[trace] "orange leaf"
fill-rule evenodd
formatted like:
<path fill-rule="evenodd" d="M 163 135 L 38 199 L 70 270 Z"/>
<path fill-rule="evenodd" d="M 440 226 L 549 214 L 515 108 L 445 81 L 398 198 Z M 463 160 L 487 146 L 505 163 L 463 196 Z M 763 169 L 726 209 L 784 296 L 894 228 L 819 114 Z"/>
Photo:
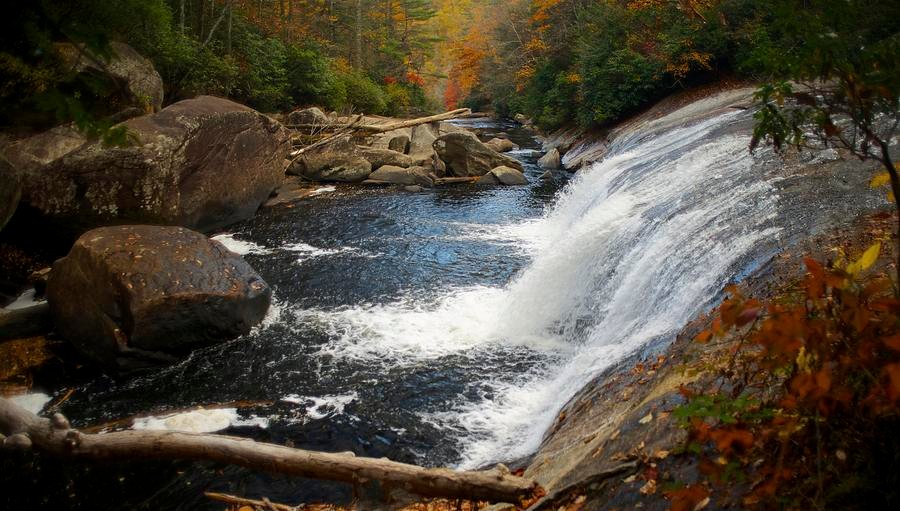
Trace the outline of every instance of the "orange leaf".
<path fill-rule="evenodd" d="M 709 497 L 710 493 L 705 487 L 699 484 L 693 484 L 681 489 L 673 490 L 663 493 L 671 502 L 671 511 L 693 511 L 698 505 Z"/>

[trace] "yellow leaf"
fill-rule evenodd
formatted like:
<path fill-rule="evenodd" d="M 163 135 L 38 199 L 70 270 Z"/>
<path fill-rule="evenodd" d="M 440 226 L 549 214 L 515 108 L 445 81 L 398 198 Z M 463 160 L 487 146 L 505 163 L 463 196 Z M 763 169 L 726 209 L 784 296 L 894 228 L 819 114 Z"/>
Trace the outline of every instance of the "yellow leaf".
<path fill-rule="evenodd" d="M 881 172 L 875 175 L 870 182 L 869 185 L 872 188 L 878 188 L 884 186 L 890 182 L 890 175 L 886 172 Z"/>
<path fill-rule="evenodd" d="M 876 262 L 881 250 L 881 242 L 876 242 L 865 251 L 859 259 L 848 265 L 846 269 L 847 273 L 854 275 L 872 266 Z"/>
<path fill-rule="evenodd" d="M 893 191 L 888 191 L 887 194 L 887 200 L 891 202 L 893 202 L 895 201 L 895 197 Z"/>

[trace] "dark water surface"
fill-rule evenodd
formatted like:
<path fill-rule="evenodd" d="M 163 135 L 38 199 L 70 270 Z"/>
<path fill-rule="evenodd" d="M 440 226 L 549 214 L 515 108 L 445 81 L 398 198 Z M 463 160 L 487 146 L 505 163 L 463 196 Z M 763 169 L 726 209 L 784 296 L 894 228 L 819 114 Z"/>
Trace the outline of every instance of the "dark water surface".
<path fill-rule="evenodd" d="M 227 229 L 234 238 L 258 246 L 245 257 L 274 289 L 275 303 L 269 324 L 247 337 L 196 353 L 187 362 L 151 375 L 118 382 L 100 375 L 78 387 L 62 409 L 77 428 L 137 415 L 161 415 L 189 407 L 236 402 L 238 422 L 222 432 L 271 442 L 327 451 L 352 451 L 356 454 L 431 465 L 458 463 L 459 447 L 428 415 L 443 413 L 460 394 L 489 392 L 475 382 L 511 377 L 546 359 L 525 349 L 490 351 L 483 358 L 457 352 L 394 364 L 389 360 L 374 364 L 371 358 L 332 355 L 327 343 L 340 335 L 340 319 L 324 325 L 314 313 L 404 302 L 407 313 L 416 309 L 415 301 L 439 300 L 448 288 L 501 287 L 528 261 L 519 241 L 504 234 L 505 226 L 539 216 L 568 178 L 563 171 L 544 181 L 533 156 L 524 151 L 512 154 L 525 163 L 529 186 L 480 189 L 466 185 L 412 193 L 396 190 L 340 186 L 294 205 L 263 210 L 252 220 Z M 74 509 L 222 509 L 202 496 L 202 491 L 219 491 L 289 503 L 351 496 L 347 485 L 300 480 L 210 464 L 153 462 L 127 465 L 92 466 L 37 459 L 30 473 L 10 473 L 11 463 L 3 463 L 8 508 L 56 507 Z M 529 133 L 514 126 L 464 120 L 485 139 L 502 130 L 524 149 L 539 147 Z M 387 311 L 383 321 L 403 320 Z"/>

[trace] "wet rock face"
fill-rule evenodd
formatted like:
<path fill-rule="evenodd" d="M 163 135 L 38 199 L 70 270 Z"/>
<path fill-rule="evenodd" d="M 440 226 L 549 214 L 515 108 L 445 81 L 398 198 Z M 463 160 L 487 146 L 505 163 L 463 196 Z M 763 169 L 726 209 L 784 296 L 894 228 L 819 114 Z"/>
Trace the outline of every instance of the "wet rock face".
<path fill-rule="evenodd" d="M 435 140 L 433 146 L 439 157 L 446 165 L 446 175 L 459 177 L 476 176 L 482 176 L 497 167 L 504 166 L 513 168 L 522 171 L 523 167 L 516 159 L 498 153 L 480 141 L 474 134 L 466 132 L 454 132 L 443 135 Z"/>
<path fill-rule="evenodd" d="M 201 96 L 174 104 L 155 114 L 132 119 L 122 124 L 139 139 L 139 144 L 122 148 L 107 148 L 98 143 L 85 143 L 73 148 L 65 144 L 60 156 L 48 155 L 28 159 L 24 151 L 30 145 L 12 146 L 6 151 L 11 160 L 20 159 L 30 161 L 23 174 L 24 187 L 23 200 L 42 214 L 77 233 L 98 226 L 126 223 L 145 223 L 179 225 L 203 231 L 209 231 L 251 217 L 283 179 L 283 162 L 289 150 L 289 132 L 279 123 L 249 108 L 221 98 Z"/>
<path fill-rule="evenodd" d="M 95 229 L 84 234 L 78 239 L 68 255 L 55 263 L 48 283 L 47 294 L 54 325 L 60 335 L 71 342 L 87 357 L 112 373 L 125 373 L 175 362 L 193 350 L 246 334 L 262 320 L 270 304 L 271 290 L 259 275 L 239 256 L 201 234 L 181 227 L 147 226 L 119 226 Z"/>

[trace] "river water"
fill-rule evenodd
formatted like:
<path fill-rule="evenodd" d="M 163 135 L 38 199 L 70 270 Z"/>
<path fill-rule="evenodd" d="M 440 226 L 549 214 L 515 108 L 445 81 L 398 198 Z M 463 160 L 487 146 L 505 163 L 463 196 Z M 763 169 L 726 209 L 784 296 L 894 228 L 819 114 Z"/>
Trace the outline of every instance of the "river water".
<path fill-rule="evenodd" d="M 513 153 L 525 163 L 529 186 L 492 188 L 450 187 L 422 193 L 323 186 L 320 193 L 289 208 L 268 209 L 216 238 L 244 255 L 274 289 L 274 304 L 266 321 L 249 336 L 199 352 L 181 364 L 152 375 L 118 382 L 100 376 L 79 387 L 62 410 L 79 426 L 150 412 L 157 418 L 139 421 L 139 427 L 203 427 L 277 443 L 424 464 L 470 468 L 531 455 L 564 402 L 600 371 L 634 351 L 671 340 L 686 322 L 719 300 L 723 287 L 744 277 L 799 238 L 838 223 L 878 204 L 876 196 L 859 198 L 856 177 L 794 176 L 783 171 L 770 151 L 748 154 L 750 111 L 730 111 L 618 136 L 606 159 L 570 179 L 562 172 L 545 181 L 528 151 Z M 23 475 L 19 484 L 65 485 L 66 491 L 47 494 L 46 502 L 85 508 L 220 508 L 205 501 L 200 490 L 220 491 L 290 503 L 350 495 L 345 485 L 303 481 L 208 464 L 162 463 L 121 467 L 59 467 L 47 461 L 36 468 L 42 476 Z M 528 133 L 513 126 L 467 121 L 485 136 L 503 130 L 525 149 L 538 146 Z M 166 423 L 166 413 L 187 407 L 234 402 L 223 409 Z M 826 162 L 829 152 L 809 156 Z"/>

